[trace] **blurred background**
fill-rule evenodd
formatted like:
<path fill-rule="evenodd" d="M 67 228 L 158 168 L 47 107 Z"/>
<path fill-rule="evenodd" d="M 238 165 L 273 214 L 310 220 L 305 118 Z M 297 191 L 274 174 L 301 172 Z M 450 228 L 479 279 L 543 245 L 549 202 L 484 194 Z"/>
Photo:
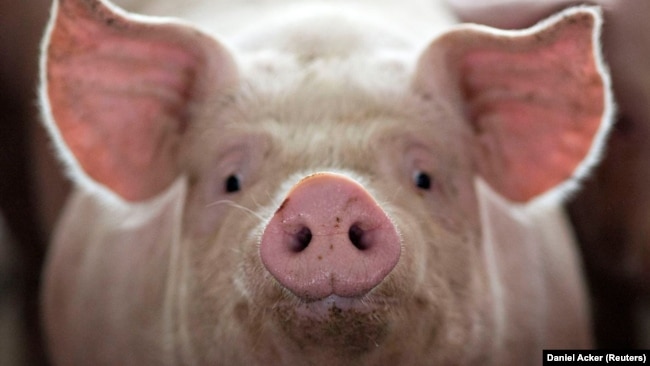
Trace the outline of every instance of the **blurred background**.
<path fill-rule="evenodd" d="M 650 148 L 650 24 L 646 20 L 650 12 L 650 1 L 632 0 L 600 0 L 605 9 L 604 50 L 613 75 L 613 83 L 618 105 L 618 116 L 608 143 L 608 150 L 600 167 L 584 184 L 584 189 L 568 202 L 567 207 L 580 244 L 592 299 L 596 346 L 600 348 L 650 348 Z M 47 247 L 47 242 L 58 213 L 64 202 L 68 187 L 38 119 L 37 84 L 39 43 L 49 14 L 50 0 L 0 0 L 0 365 L 47 365 L 40 332 L 38 308 L 40 274 Z M 447 0 L 463 20 L 507 28 L 520 28 L 529 26 L 558 10 L 580 1 L 558 0 L 537 1 L 533 0 Z"/>
<path fill-rule="evenodd" d="M 40 334 L 38 312 L 38 290 L 40 279 L 40 270 L 44 257 L 48 232 L 37 207 L 53 213 L 59 208 L 39 200 L 39 192 L 35 187 L 37 179 L 37 163 L 31 150 L 37 146 L 46 147 L 43 131 L 37 123 L 38 119 L 36 88 L 39 44 L 49 12 L 50 0 L 32 0 L 26 1 L 0 0 L 0 215 L 4 218 L 0 223 L 0 365 L 46 365 Z"/>

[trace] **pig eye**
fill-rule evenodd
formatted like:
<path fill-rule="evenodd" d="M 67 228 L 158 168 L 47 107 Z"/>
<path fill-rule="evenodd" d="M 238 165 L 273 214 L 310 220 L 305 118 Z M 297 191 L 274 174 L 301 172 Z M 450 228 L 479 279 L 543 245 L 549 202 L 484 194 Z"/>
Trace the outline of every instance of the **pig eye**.
<path fill-rule="evenodd" d="M 233 175 L 228 176 L 228 177 L 225 182 L 224 186 L 227 193 L 232 193 L 237 192 L 241 189 L 241 185 L 239 177 L 233 174 Z"/>
<path fill-rule="evenodd" d="M 417 187 L 424 190 L 430 190 L 432 184 L 432 180 L 429 174 L 425 172 L 419 171 L 414 174 L 414 182 Z"/>

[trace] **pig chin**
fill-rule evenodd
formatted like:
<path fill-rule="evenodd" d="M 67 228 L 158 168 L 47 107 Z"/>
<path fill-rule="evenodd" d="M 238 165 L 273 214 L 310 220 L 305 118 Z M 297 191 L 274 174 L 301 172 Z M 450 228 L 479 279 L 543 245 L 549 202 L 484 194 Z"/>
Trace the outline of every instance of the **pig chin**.
<path fill-rule="evenodd" d="M 308 303 L 304 302 L 298 304 L 290 302 L 279 305 L 275 310 L 274 316 L 281 331 L 299 347 L 308 350 L 311 346 L 319 349 L 330 348 L 349 355 L 364 353 L 376 348 L 386 338 L 389 328 L 389 319 L 390 307 L 386 304 L 374 302 L 369 302 L 359 299 L 342 298 L 334 294 L 324 299 Z"/>

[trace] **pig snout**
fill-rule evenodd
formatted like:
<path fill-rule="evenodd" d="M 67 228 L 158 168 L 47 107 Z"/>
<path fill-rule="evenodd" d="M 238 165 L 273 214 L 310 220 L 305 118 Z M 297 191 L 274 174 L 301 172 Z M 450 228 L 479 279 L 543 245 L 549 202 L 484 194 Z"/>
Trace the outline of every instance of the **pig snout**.
<path fill-rule="evenodd" d="M 398 262 L 401 250 L 400 236 L 389 217 L 362 185 L 343 175 L 331 173 L 318 173 L 305 177 L 292 188 L 264 230 L 260 245 L 260 256 L 265 267 L 279 283 L 298 297 L 308 301 L 320 300 L 332 295 L 347 298 L 363 296 L 379 284 L 392 270 Z"/>

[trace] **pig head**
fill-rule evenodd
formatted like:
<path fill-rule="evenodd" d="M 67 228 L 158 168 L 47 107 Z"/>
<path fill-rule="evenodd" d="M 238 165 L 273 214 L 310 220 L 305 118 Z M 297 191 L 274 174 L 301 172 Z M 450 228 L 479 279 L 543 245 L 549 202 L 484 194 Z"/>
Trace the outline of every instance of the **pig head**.
<path fill-rule="evenodd" d="M 541 363 L 541 348 L 590 346 L 590 326 L 580 269 L 571 234 L 557 205 L 598 156 L 613 107 L 597 43 L 601 18 L 596 8 L 572 8 L 526 31 L 510 32 L 472 25 L 456 26 L 419 46 L 365 18 L 345 15 L 345 6 L 327 13 L 339 28 L 328 37 L 326 29 L 314 29 L 314 13 L 283 21 L 282 32 L 261 28 L 252 37 L 222 41 L 182 22 L 132 15 L 100 0 L 55 0 L 43 47 L 41 97 L 44 120 L 76 188 L 57 227 L 45 270 L 43 308 L 48 345 L 54 364 L 380 365 L 516 365 Z"/>

